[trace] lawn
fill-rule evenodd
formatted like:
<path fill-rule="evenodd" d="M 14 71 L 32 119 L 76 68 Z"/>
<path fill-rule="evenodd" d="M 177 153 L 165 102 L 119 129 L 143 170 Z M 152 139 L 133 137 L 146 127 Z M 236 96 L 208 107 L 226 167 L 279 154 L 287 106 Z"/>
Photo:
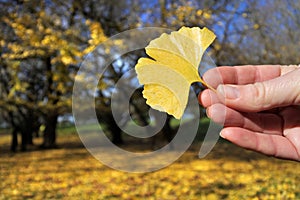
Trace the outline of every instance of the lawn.
<path fill-rule="evenodd" d="M 139 199 L 167 200 L 214 199 L 300 199 L 300 163 L 267 157 L 250 151 L 244 150 L 224 141 L 219 141 L 210 154 L 202 160 L 197 157 L 199 145 L 195 145 L 178 160 L 170 166 L 156 172 L 140 174 L 126 173 L 113 170 L 103 165 L 85 150 L 76 134 L 72 130 L 69 134 L 65 129 L 58 137 L 58 144 L 59 148 L 50 150 L 22 152 L 15 154 L 9 153 L 9 136 L 5 134 L 0 135 L 0 199 L 89 199 L 112 200 L 126 199 L 130 200 Z"/>

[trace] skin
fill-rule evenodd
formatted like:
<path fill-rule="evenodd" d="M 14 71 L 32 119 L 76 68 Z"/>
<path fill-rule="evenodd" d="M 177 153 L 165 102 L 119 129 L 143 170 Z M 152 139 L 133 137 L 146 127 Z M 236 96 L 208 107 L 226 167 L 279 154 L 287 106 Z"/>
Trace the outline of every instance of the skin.
<path fill-rule="evenodd" d="M 291 66 L 269 65 L 256 66 L 246 65 L 248 66 L 220 67 L 209 70 L 204 74 L 203 79 L 211 86 L 217 89 L 216 93 L 209 89 L 204 90 L 199 96 L 199 101 L 207 110 L 207 115 L 214 121 L 225 126 L 220 134 L 220 136 L 244 148 L 256 151 L 268 155 L 280 158 L 300 161 L 300 68 L 297 66 Z"/>

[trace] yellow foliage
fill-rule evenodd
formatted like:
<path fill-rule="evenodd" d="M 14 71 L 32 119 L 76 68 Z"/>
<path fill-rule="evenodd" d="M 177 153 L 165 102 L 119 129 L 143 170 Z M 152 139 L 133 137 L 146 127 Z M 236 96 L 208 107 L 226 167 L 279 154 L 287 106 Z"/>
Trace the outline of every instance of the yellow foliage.
<path fill-rule="evenodd" d="M 216 42 L 214 45 L 215 50 L 217 50 L 217 51 L 221 49 L 222 48 L 220 44 L 221 43 Z"/>
<path fill-rule="evenodd" d="M 196 14 L 199 16 L 201 16 L 203 14 L 203 10 L 197 10 Z"/>
<path fill-rule="evenodd" d="M 59 82 L 60 78 L 59 74 L 54 74 L 52 77 L 53 81 L 57 82 L 58 80 Z"/>
<path fill-rule="evenodd" d="M 196 200 L 231 199 L 235 200 L 244 199 L 300 199 L 299 191 L 300 167 L 298 163 L 266 157 L 237 147 L 227 143 L 217 143 L 213 151 L 204 159 L 197 159 L 197 150 L 191 150 L 185 153 L 180 159 L 170 166 L 156 172 L 141 174 L 124 173 L 109 168 L 103 165 L 97 160 L 84 148 L 72 148 L 81 143 L 76 133 L 58 137 L 58 145 L 64 148 L 40 151 L 32 151 L 12 156 L 8 153 L 0 153 L 1 164 L 0 189 L 0 200 L 7 199 L 92 199 L 115 200 L 119 199 L 132 200 L 144 199 L 149 200 L 175 200 L 179 199 Z M 0 147 L 9 149 L 10 137 L 0 134 Z M 43 142 L 40 139 L 35 139 L 35 143 Z"/>
<path fill-rule="evenodd" d="M 65 87 L 64 83 L 63 82 L 59 82 L 57 86 L 57 90 L 61 92 L 61 93 L 65 93 L 66 88 Z"/>
<path fill-rule="evenodd" d="M 204 12 L 203 17 L 206 19 L 210 19 L 212 15 L 211 14 L 210 12 Z"/>
<path fill-rule="evenodd" d="M 106 40 L 107 39 L 101 26 L 99 22 L 90 22 L 92 21 L 86 23 L 88 24 L 91 34 L 91 40 L 89 40 L 89 43 L 92 45 L 97 45 L 102 42 Z"/>
<path fill-rule="evenodd" d="M 68 65 L 73 63 L 73 58 L 70 56 L 63 56 L 61 59 L 61 60 L 64 65 Z"/>
<path fill-rule="evenodd" d="M 0 40 L 0 46 L 3 47 L 4 47 L 6 43 L 5 40 Z"/>
<path fill-rule="evenodd" d="M 12 60 L 17 59 L 21 59 L 31 57 L 42 57 L 45 55 L 51 55 L 52 59 L 51 64 L 61 63 L 67 66 L 71 64 L 75 64 L 81 62 L 82 57 L 95 48 L 95 46 L 107 39 L 99 22 L 87 21 L 86 24 L 90 30 L 90 37 L 89 44 L 85 49 L 81 48 L 83 44 L 74 44 L 75 40 L 70 38 L 80 37 L 80 31 L 71 28 L 65 31 L 63 30 L 59 30 L 54 27 L 49 26 L 53 20 L 58 20 L 53 16 L 49 16 L 43 9 L 40 12 L 36 13 L 36 17 L 31 14 L 24 14 L 20 15 L 12 14 L 3 18 L 6 23 L 11 26 L 16 34 L 22 42 L 6 43 L 4 41 L 0 41 L 1 46 L 7 46 L 10 50 L 10 52 L 2 55 L 3 58 Z"/>
<path fill-rule="evenodd" d="M 253 27 L 255 30 L 259 29 L 260 27 L 260 25 L 258 24 L 254 24 Z"/>

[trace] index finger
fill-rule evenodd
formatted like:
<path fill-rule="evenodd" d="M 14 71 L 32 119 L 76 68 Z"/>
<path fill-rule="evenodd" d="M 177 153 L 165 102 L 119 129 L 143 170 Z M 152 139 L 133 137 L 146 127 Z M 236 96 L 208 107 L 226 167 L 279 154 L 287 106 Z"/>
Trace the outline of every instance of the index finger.
<path fill-rule="evenodd" d="M 204 81 L 214 88 L 215 88 L 220 84 L 235 84 L 240 85 L 251 84 L 256 82 L 260 82 L 272 79 L 282 75 L 297 68 L 299 66 L 291 65 L 293 66 L 270 65 L 245 65 L 241 66 L 232 66 L 234 67 L 227 66 L 223 66 L 211 69 L 206 72 L 203 76 Z"/>

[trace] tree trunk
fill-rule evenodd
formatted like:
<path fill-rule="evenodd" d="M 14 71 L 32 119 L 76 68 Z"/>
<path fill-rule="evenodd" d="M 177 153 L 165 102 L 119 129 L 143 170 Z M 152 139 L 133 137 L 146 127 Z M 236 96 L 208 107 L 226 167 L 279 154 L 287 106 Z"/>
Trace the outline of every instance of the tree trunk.
<path fill-rule="evenodd" d="M 21 149 L 22 151 L 26 151 L 28 143 L 29 145 L 33 145 L 33 126 L 34 122 L 33 113 L 34 112 L 30 111 L 27 114 L 27 115 L 21 125 L 21 130 L 20 130 L 22 138 Z"/>
<path fill-rule="evenodd" d="M 120 129 L 120 127 L 119 129 L 117 125 L 113 127 L 110 127 L 110 128 L 112 135 L 112 143 L 117 144 L 115 145 L 122 144 L 124 143 L 122 136 L 122 133 Z"/>
<path fill-rule="evenodd" d="M 21 151 L 26 151 L 29 138 L 28 135 L 29 137 L 28 133 L 29 134 L 27 130 L 23 130 L 22 128 L 21 133 L 22 138 L 21 136 L 22 140 L 21 138 Z"/>
<path fill-rule="evenodd" d="M 41 147 L 44 148 L 51 148 L 56 147 L 56 131 L 58 115 L 56 114 L 50 114 L 46 117 L 46 121 L 45 128 L 43 138 L 43 143 Z"/>
<path fill-rule="evenodd" d="M 172 126 L 171 125 L 170 120 L 171 122 L 171 118 L 168 114 L 168 116 L 164 125 L 161 131 L 154 136 L 153 137 L 151 144 L 152 149 L 156 149 L 157 147 L 162 145 L 158 143 L 163 143 L 167 142 L 168 145 L 169 143 L 169 148 L 172 149 L 174 149 L 173 143 L 171 142 L 173 139 L 176 132 Z"/>
<path fill-rule="evenodd" d="M 111 112 L 112 111 L 104 111 L 99 109 L 98 111 L 97 109 L 97 114 L 98 120 L 106 125 L 106 127 L 105 131 L 108 131 L 111 135 L 112 137 L 111 142 L 117 145 L 118 144 L 124 144 L 124 141 L 122 135 L 122 131 L 119 127 L 115 121 L 113 116 Z"/>
<path fill-rule="evenodd" d="M 16 152 L 18 144 L 18 128 L 14 127 L 13 128 L 12 133 L 12 137 L 11 150 L 12 152 Z"/>
<path fill-rule="evenodd" d="M 27 144 L 33 145 L 33 130 L 34 132 L 33 127 L 34 122 L 32 116 L 33 115 L 30 115 L 25 125 L 24 124 L 25 128 L 26 133 L 25 131 L 27 142 L 26 140 Z"/>
<path fill-rule="evenodd" d="M 122 136 L 122 132 L 121 130 L 116 123 L 112 115 L 107 115 L 109 116 L 105 116 L 109 118 L 108 120 L 107 118 L 108 124 L 107 122 L 108 128 L 112 136 L 112 143 L 116 144 L 116 145 L 125 143 L 124 142 Z"/>

